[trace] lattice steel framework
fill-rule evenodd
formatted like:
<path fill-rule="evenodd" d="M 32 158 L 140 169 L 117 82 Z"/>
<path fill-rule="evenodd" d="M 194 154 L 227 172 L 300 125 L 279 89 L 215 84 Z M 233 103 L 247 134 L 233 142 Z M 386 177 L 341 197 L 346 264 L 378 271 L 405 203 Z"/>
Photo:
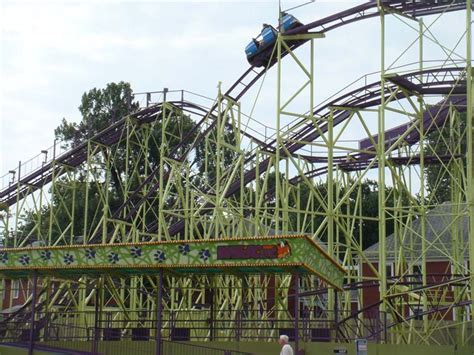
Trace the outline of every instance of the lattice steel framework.
<path fill-rule="evenodd" d="M 46 245 L 137 243 L 146 241 L 211 239 L 264 235 L 307 234 L 320 243 L 325 243 L 329 254 L 340 261 L 348 271 L 347 286 L 342 295 L 313 277 L 304 277 L 295 285 L 295 276 L 253 275 L 166 277 L 165 312 L 192 329 L 192 336 L 232 339 L 250 337 L 255 329 L 237 330 L 236 325 L 251 321 L 264 339 L 278 334 L 275 322 L 290 328 L 299 312 L 291 311 L 291 296 L 299 289 L 303 310 L 301 324 L 327 320 L 335 338 L 342 341 L 364 336 L 385 342 L 467 344 L 473 341 L 474 207 L 473 77 L 471 50 L 471 0 L 443 4 L 377 0 L 279 35 L 268 68 L 250 68 L 225 94 L 219 90 L 216 100 L 206 108 L 182 97 L 172 101 L 173 92 L 164 92 L 164 99 L 125 118 L 85 142 L 60 153 L 55 148 L 39 169 L 24 174 L 22 164 L 1 191 L 3 247 L 14 248 L 40 242 Z M 88 312 L 106 311 L 114 321 L 122 321 L 124 330 L 139 322 L 152 321 L 156 306 L 157 276 L 119 278 L 107 273 L 97 279 L 85 276 L 72 280 L 64 272 L 56 278 L 42 278 L 43 291 L 38 295 L 40 310 L 63 322 L 68 312 L 70 321 L 81 328 L 104 320 L 91 317 Z M 327 32 L 342 25 L 375 16 L 380 18 L 380 78 L 367 85 L 368 76 L 321 104 L 314 103 L 315 77 L 320 69 L 315 67 L 314 50 Z M 272 136 L 258 134 L 266 128 L 255 120 L 252 132 L 243 123 L 240 97 L 273 66 L 277 66 L 276 123 Z M 389 63 L 387 52 L 387 33 L 394 19 L 418 34 L 405 50 L 418 46 L 417 63 L 405 67 L 402 54 Z M 447 13 L 456 10 L 466 12 L 465 29 L 453 49 L 442 43 L 429 29 Z M 375 174 L 379 187 L 377 216 L 363 215 L 363 180 Z M 363 250 L 363 223 L 378 223 L 378 245 L 368 253 Z M 303 79 L 301 85 L 288 94 L 285 70 L 292 61 Z M 435 44 L 445 54 L 436 61 L 425 61 L 424 50 L 427 41 Z M 433 255 L 447 263 L 444 271 L 432 276 L 427 267 Z M 213 325 L 205 329 L 200 326 L 208 315 L 198 309 L 212 305 Z M 375 290 L 379 301 L 368 306 L 363 300 L 369 290 Z M 429 192 L 427 166 L 439 167 Z M 451 201 L 442 203 L 435 192 L 447 187 Z M 189 116 L 198 124 L 191 129 L 184 124 Z M 27 308 L 11 316 L 17 320 L 25 316 Z M 118 194 L 121 204 L 112 204 L 112 193 Z M 466 53 L 459 54 L 458 45 L 465 42 Z M 393 224 L 393 235 L 386 230 L 388 220 Z M 433 225 L 433 220 L 442 221 L 441 229 Z M 445 130 L 448 134 L 433 137 L 434 133 Z M 432 14 L 428 25 L 422 16 Z M 201 165 L 195 166 L 197 157 L 203 157 Z M 385 271 L 393 264 L 393 276 Z M 112 192 L 111 183 L 120 188 Z M 26 223 L 33 226 L 24 233 Z"/>

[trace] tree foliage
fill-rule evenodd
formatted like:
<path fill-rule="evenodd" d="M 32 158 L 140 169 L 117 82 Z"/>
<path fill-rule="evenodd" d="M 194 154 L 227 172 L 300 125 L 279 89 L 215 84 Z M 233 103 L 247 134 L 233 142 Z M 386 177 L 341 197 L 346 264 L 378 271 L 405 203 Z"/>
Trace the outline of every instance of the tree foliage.
<path fill-rule="evenodd" d="M 457 120 L 450 124 L 447 121 L 443 126 L 436 129 L 427 134 L 427 143 L 425 147 L 425 156 L 438 158 L 446 157 L 448 161 L 454 155 L 458 155 L 464 157 L 467 151 L 466 140 L 466 135 L 462 133 L 466 127 L 466 113 L 460 113 Z M 425 169 L 426 177 L 426 184 L 428 195 L 428 200 L 433 204 L 439 204 L 451 200 L 452 174 L 455 173 L 454 169 L 450 169 L 450 165 L 444 165 L 439 160 L 435 163 L 426 165 Z"/>
<path fill-rule="evenodd" d="M 373 219 L 379 217 L 379 186 L 377 182 L 372 180 L 367 179 L 361 183 L 360 189 L 361 211 L 357 210 L 356 214 L 364 217 L 355 221 L 352 233 L 356 241 L 362 240 L 363 250 L 379 241 L 379 222 Z M 312 206 L 307 203 L 314 192 L 310 191 L 314 189 L 318 191 L 324 202 L 326 202 L 327 194 L 327 183 L 318 183 L 311 188 L 306 184 L 300 184 L 300 200 L 299 207 L 294 196 L 290 195 L 289 200 L 290 206 L 296 207 L 303 210 L 308 206 Z M 308 221 L 306 227 L 302 232 L 309 233 L 314 232 L 314 226 L 319 226 L 323 221 L 326 216 L 318 215 L 313 215 Z M 385 187 L 386 206 L 394 206 L 395 190 L 393 187 Z M 333 195 L 336 202 L 341 200 L 347 191 L 345 188 L 336 188 L 337 182 L 333 183 L 334 188 Z M 358 189 L 354 189 L 350 194 L 349 199 L 349 211 L 354 211 L 357 199 Z M 387 218 L 385 227 L 387 236 L 394 232 L 394 228 L 393 219 Z M 297 225 L 297 213 L 290 213 L 290 223 L 295 229 Z M 323 211 L 318 207 L 319 203 L 314 199 L 313 209 Z M 325 230 L 321 237 L 322 242 L 327 242 L 327 235 Z M 402 196 L 402 200 L 404 204 L 408 203 L 408 196 Z M 340 213 L 346 213 L 343 209 Z M 337 229 L 335 224 L 334 229 Z"/>
<path fill-rule="evenodd" d="M 103 89 L 94 88 L 82 95 L 81 103 L 78 108 L 81 115 L 81 122 L 68 122 L 64 117 L 61 123 L 55 130 L 55 136 L 67 147 L 73 147 L 92 137 L 102 130 L 137 110 L 139 106 L 137 102 L 132 102 L 133 93 L 130 84 L 122 81 L 118 83 L 110 83 Z"/>
<path fill-rule="evenodd" d="M 128 137 L 128 141 L 122 140 L 115 144 L 110 155 L 104 148 L 92 158 L 93 169 L 92 174 L 96 175 L 96 182 L 86 181 L 86 175 L 91 173 L 84 164 L 77 167 L 73 181 L 63 176 L 51 190 L 50 205 L 37 211 L 30 211 L 24 216 L 26 221 L 20 229 L 20 233 L 31 236 L 32 241 L 48 234 L 50 228 L 53 239 L 61 237 L 65 234 L 83 235 L 97 227 L 101 210 L 100 199 L 107 199 L 106 204 L 112 212 L 118 208 L 128 196 L 123 190 L 133 191 L 146 176 L 160 165 L 160 149 L 162 142 L 163 122 L 156 120 L 152 125 L 144 126 L 151 130 L 147 140 L 148 144 L 144 144 L 143 137 L 138 134 Z M 103 89 L 95 88 L 83 94 L 79 108 L 81 119 L 78 123 L 64 119 L 54 132 L 64 148 L 73 148 L 92 138 L 104 129 L 138 111 L 139 103 L 132 100 L 133 92 L 129 83 L 110 83 Z M 193 142 L 193 137 L 182 144 L 183 138 L 195 125 L 190 117 L 182 114 L 173 114 L 166 128 L 166 142 L 165 147 L 167 156 L 179 143 L 183 151 Z M 104 160 L 108 160 L 111 178 L 109 186 L 105 186 L 104 172 L 107 167 Z M 83 226 L 86 219 L 89 226 L 89 231 L 85 231 Z M 127 173 L 126 166 L 132 166 L 135 171 Z M 104 190 L 108 190 L 107 197 L 104 196 Z M 74 216 L 70 215 L 70 210 L 74 210 Z M 74 209 L 70 204 L 74 201 Z M 151 215 L 145 219 L 153 219 Z M 166 203 L 171 205 L 173 200 Z"/>

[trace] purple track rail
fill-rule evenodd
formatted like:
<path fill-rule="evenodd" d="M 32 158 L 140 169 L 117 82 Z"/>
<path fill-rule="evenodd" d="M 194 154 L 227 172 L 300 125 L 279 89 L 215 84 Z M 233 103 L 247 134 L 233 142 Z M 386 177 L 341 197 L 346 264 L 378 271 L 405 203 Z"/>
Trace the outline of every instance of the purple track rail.
<path fill-rule="evenodd" d="M 404 92 L 396 96 L 398 100 L 410 95 L 414 95 L 427 91 L 431 94 L 443 95 L 450 93 L 451 95 L 431 107 L 423 113 L 423 125 L 426 133 L 443 124 L 448 116 L 450 104 L 454 106 L 460 111 L 464 111 L 466 107 L 466 87 L 465 81 L 451 80 L 462 75 L 464 68 L 447 68 L 422 71 L 418 71 L 404 75 L 403 79 L 410 82 L 421 76 L 428 78 L 426 83 L 418 84 L 419 91 Z M 327 119 L 330 113 L 329 108 L 334 106 L 358 108 L 362 109 L 380 105 L 382 89 L 380 82 L 375 82 L 352 91 L 340 97 L 317 109 L 313 112 L 315 116 Z M 283 158 L 288 154 L 294 154 L 308 143 L 315 140 L 328 131 L 328 127 L 325 123 L 317 129 L 310 123 L 292 135 L 290 140 L 301 140 L 306 143 L 288 143 L 283 142 L 284 148 L 280 148 L 280 154 Z M 359 170 L 367 167 L 375 155 L 374 147 L 367 146 L 366 150 L 373 150 L 374 154 L 352 154 L 350 161 L 343 161 L 342 158 L 336 160 L 336 165 L 347 170 Z M 271 162 L 270 158 L 261 162 L 258 167 L 244 172 L 243 184 L 246 185 L 257 178 L 257 171 L 261 174 L 265 172 Z M 386 145 L 393 143 L 394 139 L 402 134 L 410 127 L 411 123 L 408 125 L 400 126 L 387 131 L 388 138 Z M 333 125 L 336 126 L 350 117 L 349 111 L 333 110 Z M 226 199 L 241 190 L 241 179 L 236 179 L 229 187 L 225 194 Z M 179 220 L 168 229 L 171 236 L 179 233 L 184 229 L 185 220 Z M 413 130 L 404 140 L 406 144 L 412 145 L 418 142 L 419 134 L 417 130 Z M 307 177 L 313 177 L 325 174 L 328 166 L 324 166 L 307 173 Z M 384 86 L 384 98 L 388 98 L 399 83 L 392 83 Z M 214 206 L 210 203 L 206 203 L 202 209 L 204 213 Z M 301 175 L 291 179 L 290 183 L 297 184 L 301 179 Z M 156 225 L 149 225 L 149 232 L 155 231 Z M 359 145 L 367 145 L 363 139 Z M 274 141 L 269 145 L 273 147 L 276 142 Z M 268 196 L 271 196 L 272 191 L 268 191 Z M 322 159 L 317 156 L 314 160 Z M 448 78 L 444 81 L 440 78 Z"/>
<path fill-rule="evenodd" d="M 64 173 L 63 165 L 75 167 L 83 163 L 87 157 L 87 141 L 65 153 L 55 159 L 54 163 L 49 163 L 23 177 L 19 177 L 19 181 L 0 191 L 0 202 L 5 205 L 10 206 L 51 181 L 55 177 L 59 176 Z M 379 15 L 379 9 L 375 0 L 363 4 L 310 23 L 288 32 L 288 34 L 296 34 L 310 31 L 323 33 L 354 22 L 374 17 Z M 408 3 L 403 0 L 385 0 L 382 4 L 387 11 L 393 10 L 414 17 L 461 10 L 466 8 L 466 1 L 455 1 L 451 3 L 428 3 L 418 2 Z M 211 108 L 209 112 L 203 112 L 202 108 L 189 102 L 174 102 L 175 105 L 183 109 L 194 109 L 202 112 L 202 118 L 193 129 L 183 138 L 182 143 L 175 147 L 171 154 L 175 154 L 189 138 L 199 132 L 193 146 L 186 150 L 178 159 L 183 161 L 191 150 L 195 148 L 213 128 L 213 124 L 202 130 L 207 117 L 213 113 L 215 106 Z M 239 100 L 263 75 L 267 68 L 261 68 L 249 67 L 224 94 L 235 100 Z M 115 212 L 113 216 L 118 216 L 124 208 L 129 207 L 130 211 L 126 218 L 131 218 L 146 198 L 140 196 L 141 187 L 151 182 L 159 170 L 157 167 Z M 126 119 L 122 119 L 113 125 L 92 138 L 92 142 L 96 142 L 106 145 L 113 145 L 121 140 Z M 142 110 L 132 115 L 140 122 L 149 122 L 160 118 L 161 105 L 157 105 Z M 308 126 L 305 131 L 301 130 L 294 134 L 298 136 L 313 140 L 317 138 L 317 133 Z M 255 171 L 248 171 L 244 178 L 246 184 L 256 177 Z M 229 196 L 237 191 L 240 182 L 235 181 L 229 190 Z M 301 148 L 298 144 L 293 144 L 287 148 L 291 153 Z M 150 195 L 160 187 L 155 183 L 149 191 Z M 292 49 L 303 45 L 306 41 L 299 41 L 293 45 Z M 173 225 L 169 231 L 175 233 L 181 229 Z M 343 113 L 338 118 L 340 124 L 345 118 Z M 269 69 L 276 63 L 274 61 L 268 64 Z M 376 105 L 377 99 L 371 104 L 366 107 Z M 262 162 L 261 167 L 269 163 Z M 265 144 L 270 148 L 273 144 Z M 19 192 L 16 185 L 20 186 Z"/>

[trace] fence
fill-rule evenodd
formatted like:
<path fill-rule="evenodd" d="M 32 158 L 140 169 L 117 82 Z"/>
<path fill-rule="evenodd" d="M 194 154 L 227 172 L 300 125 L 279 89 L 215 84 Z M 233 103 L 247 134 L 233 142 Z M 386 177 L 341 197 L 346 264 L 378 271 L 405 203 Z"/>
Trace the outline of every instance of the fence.
<path fill-rule="evenodd" d="M 192 309 L 185 312 L 164 311 L 161 331 L 162 339 L 176 342 L 201 341 L 274 341 L 282 334 L 287 334 L 293 341 L 297 335 L 300 341 L 352 341 L 358 338 L 365 338 L 377 342 L 386 339 L 386 329 L 390 321 L 385 313 L 378 312 L 357 317 L 349 312 L 338 312 L 318 311 L 305 309 L 300 312 L 297 324 L 288 310 L 275 310 L 264 314 L 258 310 L 249 309 L 243 310 L 221 310 L 217 312 L 207 309 Z M 153 341 L 156 337 L 156 319 L 153 311 L 134 311 L 122 312 L 118 311 L 104 311 L 99 315 L 94 312 L 64 312 L 58 311 L 36 312 L 33 340 L 46 342 L 51 341 L 83 342 L 104 341 Z M 30 318 L 14 319 L 0 323 L 0 338 L 4 341 L 29 341 L 31 326 Z"/>

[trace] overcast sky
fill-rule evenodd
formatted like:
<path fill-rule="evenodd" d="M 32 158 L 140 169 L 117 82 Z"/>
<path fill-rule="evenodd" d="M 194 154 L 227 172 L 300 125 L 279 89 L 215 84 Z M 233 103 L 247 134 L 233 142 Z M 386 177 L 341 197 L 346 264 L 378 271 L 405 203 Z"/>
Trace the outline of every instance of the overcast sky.
<path fill-rule="evenodd" d="M 165 87 L 172 89 L 185 89 L 215 98 L 217 85 L 220 80 L 225 90 L 248 68 L 243 49 L 250 39 L 258 34 L 263 22 L 276 24 L 278 1 L 241 1 L 237 2 L 217 1 L 176 1 L 172 2 L 152 1 L 1 1 L 1 113 L 0 128 L 1 134 L 0 177 L 17 165 L 19 160 L 25 161 L 53 144 L 54 131 L 63 117 L 69 120 L 79 120 L 78 108 L 82 93 L 94 87 L 103 88 L 108 82 L 129 81 L 135 92 L 159 90 Z M 327 38 L 318 40 L 316 45 L 317 99 L 329 96 L 338 89 L 366 73 L 379 70 L 379 19 L 373 19 L 344 27 L 328 34 Z M 294 12 L 302 22 L 309 22 L 355 5 L 361 1 L 317 1 Z M 270 125 L 275 116 L 275 79 L 273 71 L 266 80 L 255 114 L 263 121 Z M 393 21 L 387 36 L 390 40 L 387 50 L 394 58 L 416 37 L 416 33 L 403 24 Z M 459 39 L 459 30 L 455 26 L 464 23 L 464 13 L 449 14 L 432 28 L 449 47 Z M 289 7 L 302 2 L 285 1 L 282 7 Z M 440 50 L 425 51 L 435 59 Z M 255 90 L 245 99 L 250 103 L 255 95 Z M 417 46 L 406 54 L 417 53 Z M 243 109 L 250 111 L 250 104 Z"/>

